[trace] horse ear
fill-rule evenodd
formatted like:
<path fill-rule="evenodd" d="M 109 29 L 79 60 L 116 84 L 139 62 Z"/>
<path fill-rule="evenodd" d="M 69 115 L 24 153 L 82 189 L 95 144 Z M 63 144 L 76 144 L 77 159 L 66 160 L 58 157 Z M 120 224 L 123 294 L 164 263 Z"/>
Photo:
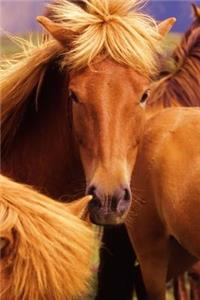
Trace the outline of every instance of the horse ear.
<path fill-rule="evenodd" d="M 75 37 L 75 32 L 68 30 L 58 23 L 56 23 L 52 21 L 48 18 L 43 16 L 39 16 L 38 15 L 37 20 L 54 38 L 64 46 L 66 46 L 69 42 L 71 40 Z"/>
<path fill-rule="evenodd" d="M 69 212 L 78 217 L 84 217 L 84 215 L 87 211 L 87 207 L 88 203 L 92 200 L 92 196 L 88 195 L 76 201 L 73 201 L 69 203 L 65 204 L 66 207 Z"/>
<path fill-rule="evenodd" d="M 192 6 L 193 14 L 195 18 L 200 20 L 200 7 L 198 6 L 194 3 L 192 3 Z"/>
<path fill-rule="evenodd" d="M 168 34 L 171 29 L 176 21 L 176 18 L 172 17 L 170 18 L 169 18 L 163 21 L 158 24 L 158 29 L 159 33 L 161 36 L 162 37 L 163 37 Z"/>

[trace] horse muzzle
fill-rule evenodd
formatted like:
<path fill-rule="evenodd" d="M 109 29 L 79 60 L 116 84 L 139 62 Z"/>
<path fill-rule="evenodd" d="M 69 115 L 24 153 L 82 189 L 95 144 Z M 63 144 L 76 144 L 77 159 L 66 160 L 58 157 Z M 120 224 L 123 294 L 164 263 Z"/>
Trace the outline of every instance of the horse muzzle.
<path fill-rule="evenodd" d="M 104 226 L 109 225 L 117 225 L 123 223 L 130 207 L 131 201 L 131 193 L 129 188 L 125 187 L 117 189 L 112 195 L 104 194 L 101 190 L 94 186 L 90 186 L 87 190 L 87 194 L 93 195 L 93 199 L 90 202 L 88 206 L 88 210 L 91 222 L 95 224 Z"/>

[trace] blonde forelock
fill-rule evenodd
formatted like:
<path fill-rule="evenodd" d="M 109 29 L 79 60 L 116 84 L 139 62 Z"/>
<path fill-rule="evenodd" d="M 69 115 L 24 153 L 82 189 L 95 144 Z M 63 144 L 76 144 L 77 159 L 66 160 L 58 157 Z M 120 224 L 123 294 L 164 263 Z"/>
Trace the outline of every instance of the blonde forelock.
<path fill-rule="evenodd" d="M 131 0 L 85 0 L 81 1 L 86 5 L 83 8 L 74 3 L 64 0 L 58 5 L 51 5 L 49 6 L 53 14 L 53 18 L 63 25 L 63 27 L 76 33 L 74 40 L 71 43 L 71 50 L 67 52 L 63 61 L 63 66 L 67 66 L 73 69 L 79 69 L 91 65 L 94 61 L 96 57 L 102 54 L 106 54 L 119 63 L 127 65 L 144 74 L 151 75 L 157 71 L 157 55 L 160 51 L 159 34 L 155 20 L 149 16 L 140 12 L 141 7 L 145 1 Z"/>

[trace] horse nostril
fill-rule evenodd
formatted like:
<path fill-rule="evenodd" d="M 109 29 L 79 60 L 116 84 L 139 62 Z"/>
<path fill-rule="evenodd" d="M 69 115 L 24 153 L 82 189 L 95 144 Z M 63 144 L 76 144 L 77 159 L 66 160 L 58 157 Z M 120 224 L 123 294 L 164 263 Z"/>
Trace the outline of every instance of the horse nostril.
<path fill-rule="evenodd" d="M 118 190 L 118 192 L 111 198 L 110 199 L 110 207 L 113 212 L 117 211 L 118 210 L 118 206 L 121 206 L 124 201 L 124 206 L 125 204 L 125 202 L 129 202 L 130 198 L 131 200 L 131 195 L 129 189 L 127 188 L 123 188 L 125 189 Z"/>
<path fill-rule="evenodd" d="M 100 209 L 101 207 L 101 203 L 99 199 L 94 197 L 89 203 L 88 207 L 90 207 L 88 208 L 92 210 L 93 209 Z"/>
<path fill-rule="evenodd" d="M 93 198 L 89 203 L 89 209 L 100 209 L 101 207 L 101 202 L 97 194 L 97 189 L 94 185 L 90 185 L 92 186 L 89 186 L 87 190 L 87 194 L 92 195 L 93 197 Z"/>
<path fill-rule="evenodd" d="M 87 192 L 88 195 L 96 196 L 95 190 L 96 192 L 96 187 L 93 185 L 92 185 L 88 187 Z"/>
<path fill-rule="evenodd" d="M 118 203 L 118 199 L 115 197 L 114 197 L 110 200 L 111 202 L 111 209 L 112 211 L 116 211 Z"/>
<path fill-rule="evenodd" d="M 126 188 L 124 190 L 124 199 L 125 201 L 129 201 L 131 197 L 130 191 Z"/>

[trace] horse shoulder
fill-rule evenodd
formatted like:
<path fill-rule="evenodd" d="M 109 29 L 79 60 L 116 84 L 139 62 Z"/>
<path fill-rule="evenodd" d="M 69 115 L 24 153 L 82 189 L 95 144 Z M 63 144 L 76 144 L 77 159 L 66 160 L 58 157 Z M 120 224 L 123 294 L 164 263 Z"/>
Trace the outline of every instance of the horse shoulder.
<path fill-rule="evenodd" d="M 190 248 L 191 240 L 196 241 L 197 246 L 191 248 L 196 249 L 194 255 L 200 255 L 200 238 L 198 242 L 196 238 L 200 229 L 199 214 L 200 216 L 200 154 L 200 109 L 173 108 L 159 114 L 150 122 L 144 135 L 143 143 L 140 153 L 141 159 L 148 173 L 148 195 L 153 195 L 149 198 L 153 201 L 152 206 L 154 206 L 159 216 L 166 228 L 169 234 L 174 236 L 177 240 L 187 248 Z"/>
<path fill-rule="evenodd" d="M 159 247 L 155 250 L 155 245 L 159 245 L 161 241 L 170 247 L 170 236 L 172 236 L 190 253 L 194 256 L 198 257 L 200 244 L 198 232 L 200 232 L 199 212 L 200 190 L 200 181 L 199 177 L 200 169 L 200 147 L 199 143 L 200 123 L 200 110 L 186 109 L 167 109 L 149 120 L 146 126 L 143 138 L 140 144 L 132 182 L 132 187 L 133 199 L 131 208 L 126 220 L 126 224 L 130 238 L 135 248 L 137 254 L 139 258 L 151 256 L 152 253 L 159 251 Z"/>

